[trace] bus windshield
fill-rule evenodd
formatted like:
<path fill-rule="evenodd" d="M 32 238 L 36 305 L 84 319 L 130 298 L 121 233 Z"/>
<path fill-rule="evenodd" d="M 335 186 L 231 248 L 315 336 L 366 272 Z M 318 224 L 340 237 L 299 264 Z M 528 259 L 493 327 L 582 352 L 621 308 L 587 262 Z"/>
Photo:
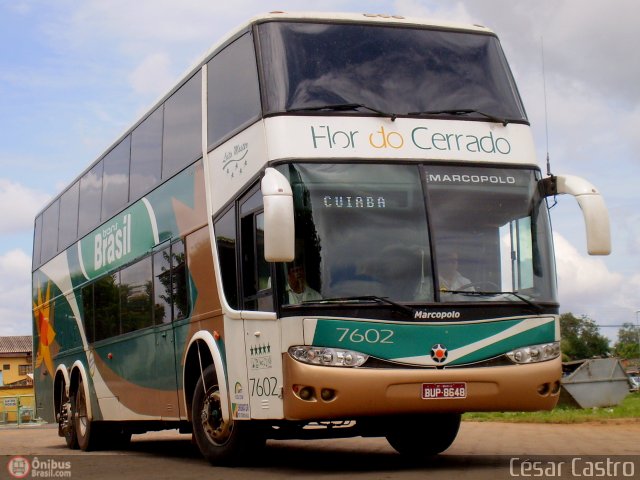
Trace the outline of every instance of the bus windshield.
<path fill-rule="evenodd" d="M 446 166 L 370 164 L 299 164 L 280 165 L 279 170 L 291 181 L 294 198 L 296 230 L 296 259 L 283 265 L 283 304 L 293 305 L 312 302 L 376 297 L 402 303 L 520 301 L 555 302 L 555 274 L 553 270 L 551 236 L 545 200 L 539 195 L 536 171 L 523 169 Z"/>
<path fill-rule="evenodd" d="M 297 22 L 272 22 L 259 25 L 259 48 L 263 72 L 266 114 L 310 110 L 355 113 L 385 112 L 395 115 L 430 115 L 457 114 L 472 118 L 491 116 L 505 120 L 526 121 L 525 112 L 498 40 L 495 36 L 489 34 L 388 26 Z"/>

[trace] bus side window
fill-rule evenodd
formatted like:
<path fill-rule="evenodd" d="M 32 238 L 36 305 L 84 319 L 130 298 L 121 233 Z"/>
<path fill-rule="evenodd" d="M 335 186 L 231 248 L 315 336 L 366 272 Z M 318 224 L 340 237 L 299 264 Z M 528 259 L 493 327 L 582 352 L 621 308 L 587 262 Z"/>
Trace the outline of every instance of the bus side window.
<path fill-rule="evenodd" d="M 224 293 L 228 304 L 234 309 L 238 309 L 238 279 L 236 263 L 236 209 L 233 207 L 216 221 L 214 227 Z"/>
<path fill-rule="evenodd" d="M 120 324 L 119 271 L 115 273 L 103 276 L 93 283 L 94 289 L 94 319 L 95 325 L 94 329 L 95 341 L 109 338 L 120 334 Z"/>
<path fill-rule="evenodd" d="M 180 241 L 172 244 L 171 249 L 171 263 L 172 279 L 173 301 L 173 320 L 183 319 L 189 315 L 188 291 L 186 265 L 185 250 L 184 242 Z"/>
<path fill-rule="evenodd" d="M 243 308 L 250 310 L 269 311 L 274 311 L 270 272 L 270 266 L 264 257 L 264 216 L 261 190 L 257 190 L 245 200 L 241 200 L 241 219 L 240 226 L 241 230 L 242 286 Z"/>
<path fill-rule="evenodd" d="M 84 326 L 87 343 L 93 343 L 95 339 L 94 313 L 93 296 L 93 284 L 88 284 L 82 288 L 82 298 L 83 312 L 82 316 L 84 321 Z"/>
<path fill-rule="evenodd" d="M 185 249 L 183 241 L 178 241 L 160 251 L 156 252 L 153 259 L 154 297 L 154 308 L 155 324 L 158 325 L 187 317 L 189 312 L 187 277 L 185 261 Z"/>
<path fill-rule="evenodd" d="M 162 179 L 170 178 L 191 163 L 201 155 L 202 141 L 201 142 L 202 129 L 201 96 L 202 92 L 201 79 L 201 73 L 198 72 L 175 92 L 165 103 L 164 110 L 162 163 Z"/>
<path fill-rule="evenodd" d="M 260 93 L 253 40 L 251 34 L 247 33 L 218 53 L 208 64 L 208 92 L 207 99 L 208 121 L 208 140 L 210 148 L 220 143 L 231 135 L 259 118 L 261 112 Z"/>
<path fill-rule="evenodd" d="M 101 211 L 101 203 L 103 172 L 103 162 L 101 161 L 95 165 L 84 175 L 80 178 L 79 204 L 78 221 L 78 235 L 81 237 L 90 232 L 92 228 L 96 227 L 99 222 Z"/>
<path fill-rule="evenodd" d="M 154 324 L 158 325 L 171 322 L 171 275 L 170 248 L 168 247 L 160 251 L 155 252 L 153 258 L 154 294 Z"/>
<path fill-rule="evenodd" d="M 151 257 L 146 257 L 124 268 L 120 272 L 120 281 L 119 285 L 120 295 L 121 334 L 142 329 L 153 325 L 151 297 L 151 289 L 148 281 L 152 278 L 152 264 Z"/>
<path fill-rule="evenodd" d="M 57 235 L 59 220 L 59 200 L 55 200 L 43 213 L 41 258 L 43 262 L 47 261 L 55 256 L 58 250 L 58 235 Z"/>

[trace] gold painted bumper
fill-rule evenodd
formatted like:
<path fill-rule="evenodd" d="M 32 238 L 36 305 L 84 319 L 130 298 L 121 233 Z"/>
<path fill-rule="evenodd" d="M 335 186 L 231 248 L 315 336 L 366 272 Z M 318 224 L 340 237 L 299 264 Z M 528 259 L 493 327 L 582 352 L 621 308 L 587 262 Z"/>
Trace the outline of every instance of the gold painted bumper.
<path fill-rule="evenodd" d="M 491 411 L 531 411 L 552 409 L 558 401 L 561 372 L 561 359 L 532 364 L 492 367 L 446 369 L 365 369 L 315 366 L 298 362 L 285 353 L 283 357 L 284 377 L 284 413 L 287 420 L 347 419 L 362 416 L 440 412 Z M 422 399 L 422 384 L 432 382 L 467 382 L 467 396 L 463 399 Z M 300 390 L 304 387 L 310 387 L 313 394 L 309 400 L 300 399 Z M 323 400 L 321 393 L 324 388 L 335 391 L 335 396 L 329 400 Z"/>

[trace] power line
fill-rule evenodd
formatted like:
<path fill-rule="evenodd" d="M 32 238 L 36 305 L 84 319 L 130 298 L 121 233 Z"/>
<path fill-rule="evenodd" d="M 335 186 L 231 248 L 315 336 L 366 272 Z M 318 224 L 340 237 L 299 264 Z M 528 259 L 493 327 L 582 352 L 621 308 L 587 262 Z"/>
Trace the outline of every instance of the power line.
<path fill-rule="evenodd" d="M 628 324 L 616 325 L 612 325 L 594 324 L 598 327 L 602 327 L 621 328 L 630 326 L 634 328 L 638 328 L 636 325 L 627 323 Z"/>

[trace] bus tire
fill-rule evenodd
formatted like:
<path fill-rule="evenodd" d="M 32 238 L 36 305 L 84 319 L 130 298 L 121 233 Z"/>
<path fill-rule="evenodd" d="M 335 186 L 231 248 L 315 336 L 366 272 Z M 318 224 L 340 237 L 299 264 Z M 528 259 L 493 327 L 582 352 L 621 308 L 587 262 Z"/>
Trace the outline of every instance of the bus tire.
<path fill-rule="evenodd" d="M 75 401 L 75 396 L 72 396 L 69 400 L 65 395 L 61 402 L 59 414 L 60 418 L 67 415 L 71 417 L 66 420 L 68 423 L 66 428 L 59 427 L 59 435 L 64 437 L 67 448 L 74 450 L 79 448 L 75 427 L 75 419 L 73 414 Z M 67 402 L 70 406 L 70 412 L 65 412 Z"/>
<path fill-rule="evenodd" d="M 388 428 L 386 437 L 390 445 L 401 454 L 411 457 L 420 458 L 425 456 L 436 455 L 446 450 L 454 441 L 458 432 L 461 420 L 461 414 L 444 413 L 427 415 L 418 417 L 409 417 L 397 419 Z"/>
<path fill-rule="evenodd" d="M 79 448 L 83 451 L 95 450 L 97 443 L 97 429 L 92 421 L 88 417 L 88 409 L 87 404 L 88 400 L 86 397 L 82 379 L 80 376 L 72 405 L 74 422 L 73 422 Z"/>
<path fill-rule="evenodd" d="M 204 371 L 198 381 L 194 392 L 192 406 L 192 415 L 193 435 L 196 443 L 203 456 L 213 465 L 220 466 L 232 466 L 251 461 L 265 444 L 265 438 L 251 421 L 232 421 L 224 422 L 222 418 L 220 402 L 228 400 L 220 398 L 220 393 L 214 365 L 210 365 Z"/>

